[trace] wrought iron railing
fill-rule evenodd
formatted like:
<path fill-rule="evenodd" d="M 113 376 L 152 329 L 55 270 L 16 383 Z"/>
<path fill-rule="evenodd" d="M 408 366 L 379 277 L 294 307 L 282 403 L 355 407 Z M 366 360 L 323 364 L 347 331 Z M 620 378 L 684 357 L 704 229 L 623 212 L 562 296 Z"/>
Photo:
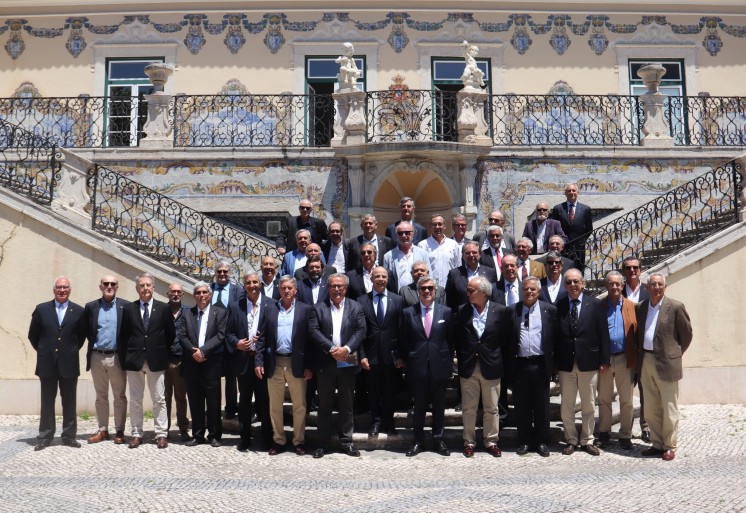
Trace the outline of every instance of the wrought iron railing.
<path fill-rule="evenodd" d="M 328 146 L 333 135 L 334 115 L 334 103 L 331 95 L 238 95 L 176 96 L 174 111 L 174 142 L 177 147 L 217 147 L 234 146 L 238 147 L 289 146 Z"/>
<path fill-rule="evenodd" d="M 670 96 L 667 101 L 666 119 L 668 120 L 672 136 L 676 145 L 711 146 L 746 146 L 746 97 Z"/>
<path fill-rule="evenodd" d="M 236 272 L 241 275 L 250 270 L 259 270 L 262 256 L 268 255 L 277 257 L 277 252 L 273 245 L 237 228 L 225 224 L 144 186 L 103 166 L 96 165 L 90 180 L 92 192 L 92 228 L 180 271 L 195 278 L 209 280 L 212 275 L 212 268 L 217 261 L 224 260 L 231 262 Z"/>
<path fill-rule="evenodd" d="M 136 146 L 142 136 L 142 130 L 147 114 L 147 105 L 144 98 L 120 97 L 97 97 L 81 96 L 49 98 L 38 97 L 28 98 L 0 98 L 0 118 L 17 125 L 34 134 L 54 142 L 58 147 L 69 148 L 118 147 Z"/>
<path fill-rule="evenodd" d="M 30 198 L 34 201 L 43 204 L 50 204 L 53 198 L 55 185 L 59 179 L 61 164 L 57 146 L 52 141 L 36 135 L 6 121 L 0 120 L 0 184 L 5 187 Z"/>
<path fill-rule="evenodd" d="M 651 201 L 620 217 L 593 230 L 585 241 L 586 264 L 585 276 L 590 292 L 601 292 L 605 275 L 612 270 L 619 270 L 624 257 L 635 256 L 648 268 L 698 243 L 726 227 L 738 222 L 739 197 L 742 186 L 742 177 L 737 161 L 731 161 L 673 189 Z M 582 238 L 567 243 L 570 247 Z"/>
<path fill-rule="evenodd" d="M 457 141 L 456 119 L 457 115 L 457 93 L 452 91 L 399 89 L 401 90 L 375 91 L 367 93 L 367 142 L 424 141 Z"/>

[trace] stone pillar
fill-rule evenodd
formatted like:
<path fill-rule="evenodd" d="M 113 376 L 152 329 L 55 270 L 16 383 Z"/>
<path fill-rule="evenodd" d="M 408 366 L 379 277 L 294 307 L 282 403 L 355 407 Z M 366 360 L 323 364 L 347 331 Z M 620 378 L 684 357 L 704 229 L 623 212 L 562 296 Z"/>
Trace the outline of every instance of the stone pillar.
<path fill-rule="evenodd" d="M 487 146 L 492 146 L 492 139 L 487 135 L 488 127 L 484 115 L 484 107 L 489 97 L 488 93 L 473 87 L 467 86 L 457 93 L 458 111 L 457 124 L 458 138 L 459 142 Z"/>
<path fill-rule="evenodd" d="M 367 122 L 365 114 L 366 96 L 366 92 L 355 89 L 342 89 L 333 94 L 339 114 L 339 118 L 335 119 L 335 135 L 331 142 L 333 147 L 348 145 L 361 145 L 366 143 L 367 135 Z"/>
<path fill-rule="evenodd" d="M 362 216 L 368 212 L 367 202 L 366 202 L 364 178 L 365 172 L 362 158 L 358 157 L 348 157 L 347 161 L 348 167 L 348 184 L 349 208 L 347 209 L 348 221 L 348 237 L 359 236 L 362 232 L 360 225 Z"/>
<path fill-rule="evenodd" d="M 467 218 L 467 236 L 472 237 L 475 233 L 477 227 L 476 222 L 478 211 L 478 206 L 476 203 L 476 191 L 477 185 L 476 181 L 477 171 L 477 158 L 465 158 L 460 171 L 461 177 L 461 191 L 462 196 L 460 199 L 462 207 L 458 210 Z"/>
<path fill-rule="evenodd" d="M 665 117 L 664 111 L 666 96 L 659 91 L 661 80 L 665 73 L 665 68 L 659 64 L 649 64 L 640 68 L 637 73 L 649 91 L 641 96 L 640 101 L 645 111 L 645 121 L 642 128 L 644 136 L 640 144 L 645 147 L 669 148 L 674 146 L 674 141 L 670 134 L 669 127 Z"/>
<path fill-rule="evenodd" d="M 168 79 L 173 72 L 173 67 L 163 63 L 150 63 L 144 70 L 154 87 L 155 91 L 152 95 L 144 95 L 148 105 L 148 117 L 143 130 L 147 136 L 140 141 L 139 148 L 154 149 L 173 148 L 173 128 L 170 116 L 170 105 L 174 96 L 164 93 L 164 87 Z"/>
<path fill-rule="evenodd" d="M 740 222 L 746 222 L 746 155 L 735 159 L 736 173 L 740 174 L 742 188 L 738 199 L 739 205 L 738 218 Z"/>

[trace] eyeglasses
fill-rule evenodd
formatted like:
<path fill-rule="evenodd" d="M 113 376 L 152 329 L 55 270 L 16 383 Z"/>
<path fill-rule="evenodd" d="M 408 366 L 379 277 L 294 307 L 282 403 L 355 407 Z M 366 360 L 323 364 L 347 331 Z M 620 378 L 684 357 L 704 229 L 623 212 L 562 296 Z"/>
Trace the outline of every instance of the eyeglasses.
<path fill-rule="evenodd" d="M 454 227 L 467 227 L 467 225 L 465 224 L 454 224 Z"/>
<path fill-rule="evenodd" d="M 537 208 L 536 211 L 539 212 L 547 212 L 548 210 L 548 208 Z"/>
<path fill-rule="evenodd" d="M 561 261 L 546 261 L 546 264 L 549 265 L 561 265 Z"/>
<path fill-rule="evenodd" d="M 179 291 L 176 290 L 172 291 L 168 291 L 168 294 L 172 295 L 179 296 L 183 295 L 183 291 L 177 290 Z"/>
<path fill-rule="evenodd" d="M 364 251 L 360 251 L 361 255 L 365 255 L 374 254 L 374 251 L 370 250 L 366 250 Z"/>
<path fill-rule="evenodd" d="M 624 266 L 624 270 L 639 270 L 640 268 L 640 266 L 638 266 L 626 265 L 628 266 Z"/>
<path fill-rule="evenodd" d="M 312 207 L 301 206 L 300 205 L 299 210 L 308 211 L 312 210 Z"/>
<path fill-rule="evenodd" d="M 435 288 L 435 287 L 431 285 L 432 286 L 421 286 L 419 289 L 422 291 L 430 291 L 432 292 Z"/>
<path fill-rule="evenodd" d="M 344 284 L 329 284 L 328 287 L 332 289 L 341 289 L 346 287 L 346 285 Z"/>
<path fill-rule="evenodd" d="M 569 280 L 565 280 L 565 284 L 568 285 L 577 285 L 581 284 L 581 280 L 575 279 L 567 279 Z"/>
<path fill-rule="evenodd" d="M 470 294 L 475 293 L 477 289 L 469 287 L 466 290 L 467 293 Z"/>
<path fill-rule="evenodd" d="M 227 270 L 218 270 L 214 272 L 217 274 L 229 274 L 229 271 Z"/>
<path fill-rule="evenodd" d="M 411 235 L 413 233 L 413 229 L 412 231 L 397 231 L 397 235 Z"/>
<path fill-rule="evenodd" d="M 208 295 L 211 293 L 208 291 L 201 290 L 194 292 L 195 297 L 196 296 L 203 295 Z"/>
<path fill-rule="evenodd" d="M 105 281 L 100 283 L 106 287 L 113 287 L 118 286 L 118 283 L 116 282 Z"/>
<path fill-rule="evenodd" d="M 66 290 L 70 289 L 70 286 L 55 286 L 54 288 L 58 290 Z"/>
<path fill-rule="evenodd" d="M 492 223 L 497 223 L 501 221 L 500 219 L 494 218 L 489 218 L 488 221 Z"/>

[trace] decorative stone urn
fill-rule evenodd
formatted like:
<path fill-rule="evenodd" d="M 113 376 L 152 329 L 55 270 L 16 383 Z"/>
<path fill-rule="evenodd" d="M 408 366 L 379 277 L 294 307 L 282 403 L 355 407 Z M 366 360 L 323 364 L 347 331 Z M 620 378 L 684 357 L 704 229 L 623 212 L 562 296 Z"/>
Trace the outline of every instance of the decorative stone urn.
<path fill-rule="evenodd" d="M 145 67 L 144 71 L 152 83 L 155 90 L 153 94 L 144 96 L 148 106 L 148 117 L 143 129 L 145 136 L 140 142 L 140 147 L 146 149 L 160 149 L 173 147 L 173 131 L 172 124 L 169 118 L 170 111 L 169 106 L 174 96 L 164 93 L 164 87 L 174 70 L 171 65 L 163 63 L 151 63 Z"/>
<path fill-rule="evenodd" d="M 674 141 L 670 134 L 669 126 L 665 117 L 666 95 L 662 94 L 659 89 L 662 78 L 666 72 L 664 67 L 659 64 L 647 64 L 639 69 L 637 73 L 649 91 L 639 98 L 645 114 L 645 119 L 642 129 L 644 136 L 640 144 L 645 147 L 655 147 L 662 148 L 674 146 Z"/>
<path fill-rule="evenodd" d="M 164 93 L 164 87 L 169 78 L 174 73 L 174 68 L 169 64 L 154 62 L 145 66 L 144 71 L 153 85 L 156 93 L 160 92 Z"/>

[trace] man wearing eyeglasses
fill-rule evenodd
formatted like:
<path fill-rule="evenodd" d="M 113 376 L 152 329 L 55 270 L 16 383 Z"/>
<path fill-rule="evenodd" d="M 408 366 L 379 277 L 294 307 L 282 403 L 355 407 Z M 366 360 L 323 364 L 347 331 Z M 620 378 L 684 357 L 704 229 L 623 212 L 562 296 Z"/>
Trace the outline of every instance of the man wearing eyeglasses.
<path fill-rule="evenodd" d="M 484 265 L 495 269 L 496 274 L 498 281 L 501 277 L 503 256 L 514 253 L 503 246 L 504 237 L 502 228 L 496 225 L 491 225 L 487 230 L 487 237 L 489 244 L 487 248 L 482 250 L 480 258 L 480 263 Z"/>
<path fill-rule="evenodd" d="M 466 235 L 467 227 L 468 229 L 467 218 L 462 214 L 456 214 L 451 217 L 452 230 L 453 234 L 451 238 L 456 242 L 460 251 L 461 251 L 465 243 L 471 241 Z"/>
<path fill-rule="evenodd" d="M 413 243 L 413 237 L 415 232 L 412 224 L 406 221 L 401 221 L 396 228 L 396 235 L 398 238 L 398 243 L 396 247 L 384 255 L 383 265 L 389 273 L 389 289 L 396 294 L 402 288 L 413 282 L 411 275 L 411 267 L 415 261 L 425 261 L 429 273 L 431 270 L 427 252 Z"/>
<path fill-rule="evenodd" d="M 417 261 L 412 264 L 412 283 L 400 289 L 398 293 L 402 298 L 405 306 L 412 306 L 416 304 L 420 301 L 417 284 L 421 278 L 430 276 L 427 266 L 427 262 L 423 261 Z M 444 287 L 439 286 L 436 281 L 436 286 L 434 298 L 435 302 L 442 305 L 447 305 L 447 300 Z"/>
<path fill-rule="evenodd" d="M 287 226 L 286 230 L 280 232 L 276 240 L 277 249 L 279 254 L 283 255 L 287 252 L 291 252 L 297 248 L 295 235 L 298 230 L 304 229 L 308 230 L 310 235 L 309 240 L 320 245 L 328 238 L 327 228 L 326 224 L 323 220 L 310 216 L 313 209 L 312 201 L 306 199 L 302 199 L 299 205 L 299 216 L 289 216 L 287 219 Z M 292 275 L 292 272 L 283 274 L 288 274 Z"/>
<path fill-rule="evenodd" d="M 117 354 L 118 345 L 124 306 L 129 302 L 116 297 L 118 286 L 118 279 L 110 274 L 100 279 L 99 288 L 103 297 L 85 304 L 85 320 L 88 342 L 86 370 L 90 370 L 96 395 L 95 408 L 99 427 L 97 433 L 88 438 L 88 443 L 97 443 L 109 439 L 109 386 L 112 392 L 114 407 L 115 444 L 122 444 L 125 440 L 124 432 L 127 409 L 126 384 L 127 380 L 126 373 L 121 367 Z"/>
<path fill-rule="evenodd" d="M 382 265 L 384 255 L 389 251 L 394 248 L 395 244 L 391 237 L 385 236 L 377 235 L 377 218 L 371 214 L 364 215 L 360 224 L 362 231 L 361 235 L 349 239 L 348 257 L 345 271 L 349 272 L 360 268 L 361 264 L 361 256 L 360 252 L 362 245 L 366 243 L 373 244 L 376 249 L 377 259 L 374 265 Z"/>
<path fill-rule="evenodd" d="M 555 235 L 559 236 L 566 240 L 566 237 L 559 221 L 549 218 L 549 207 L 547 203 L 541 202 L 536 205 L 534 219 L 527 221 L 524 228 L 522 237 L 530 239 L 533 244 L 532 254 L 542 254 L 549 251 L 549 238 Z"/>
<path fill-rule="evenodd" d="M 501 211 L 497 210 L 496 211 L 492 211 L 488 217 L 488 227 L 486 231 L 478 234 L 474 239 L 479 243 L 482 250 L 487 249 L 491 244 L 489 236 L 489 231 L 492 226 L 496 226 L 500 227 L 503 237 L 500 244 L 504 251 L 509 253 L 515 251 L 516 242 L 513 236 L 505 232 L 505 219 L 504 215 Z"/>
<path fill-rule="evenodd" d="M 390 224 L 385 231 L 385 235 L 397 243 L 398 229 L 399 224 L 406 222 L 410 224 L 414 232 L 411 238 L 413 244 L 415 245 L 428 237 L 427 231 L 425 227 L 414 221 L 415 211 L 415 204 L 413 198 L 404 196 L 400 201 L 400 220 Z"/>
<path fill-rule="evenodd" d="M 563 258 L 557 251 L 551 251 L 546 255 L 545 264 L 547 276 L 540 279 L 541 287 L 541 292 L 540 299 L 555 306 L 559 300 L 567 297 L 567 291 L 565 287 L 563 276 Z"/>
<path fill-rule="evenodd" d="M 610 342 L 606 314 L 600 300 L 584 293 L 585 282 L 579 270 L 573 269 L 566 272 L 564 278 L 568 296 L 557 303 L 559 325 L 558 338 L 555 350 L 555 362 L 558 370 L 561 389 L 561 414 L 566 444 L 562 452 L 564 456 L 573 454 L 578 446 L 592 456 L 600 455 L 599 449 L 593 445 L 593 435 L 595 423 L 595 393 L 597 373 L 607 372 L 610 361 Z M 575 407 L 578 393 L 581 401 L 582 426 L 579 437 L 575 424 Z"/>
<path fill-rule="evenodd" d="M 186 387 L 183 379 L 181 375 L 181 358 L 173 356 L 170 361 L 164 377 L 165 397 L 167 416 L 167 428 L 170 432 L 172 407 L 172 400 L 174 404 L 175 402 L 177 423 L 180 433 L 179 439 L 184 442 L 191 440 L 189 433 L 189 420 L 187 416 L 188 405 Z M 170 283 L 167 293 L 169 308 L 176 324 L 181 316 L 182 310 L 188 308 L 182 306 L 183 289 L 181 285 L 177 283 Z"/>
<path fill-rule="evenodd" d="M 549 237 L 548 246 L 548 251 L 558 253 L 561 257 L 563 273 L 570 269 L 577 268 L 574 261 L 564 256 L 562 256 L 564 251 L 565 241 L 561 236 L 556 235 Z M 544 256 L 537 258 L 536 261 L 546 265 L 546 260 L 549 256 L 544 254 Z"/>
<path fill-rule="evenodd" d="M 421 277 L 417 284 L 420 300 L 416 305 L 404 308 L 403 312 L 397 352 L 397 367 L 406 369 L 406 373 L 414 398 L 413 428 L 415 442 L 405 454 L 410 457 L 415 456 L 424 450 L 424 432 L 427 404 L 432 403 L 432 424 L 433 450 L 443 456 L 450 456 L 450 451 L 442 438 L 444 433 L 445 399 L 446 382 L 452 376 L 453 336 L 454 331 L 451 308 L 435 303 L 435 281 L 429 277 Z"/>
<path fill-rule="evenodd" d="M 375 245 L 371 243 L 364 243 L 359 247 L 360 265 L 356 269 L 346 273 L 349 280 L 349 284 L 347 297 L 356 300 L 363 295 L 367 294 L 373 289 L 372 270 L 376 266 L 377 256 L 377 250 Z"/>
<path fill-rule="evenodd" d="M 519 444 L 516 454 L 522 456 L 534 449 L 542 458 L 550 456 L 549 446 L 550 442 L 550 382 L 554 369 L 554 358 L 555 336 L 557 329 L 557 309 L 549 303 L 539 300 L 540 290 L 539 280 L 535 277 L 530 276 L 522 281 L 522 301 L 509 307 L 510 327 L 510 339 L 507 352 L 509 362 L 507 376 L 511 379 Z"/>
<path fill-rule="evenodd" d="M 349 254 L 348 241 L 343 238 L 344 232 L 342 225 L 339 221 L 333 221 L 329 226 L 328 230 L 330 238 L 321 244 L 320 248 L 325 260 L 329 267 L 333 267 L 341 273 L 346 269 L 346 261 L 349 259 L 348 254 Z"/>

